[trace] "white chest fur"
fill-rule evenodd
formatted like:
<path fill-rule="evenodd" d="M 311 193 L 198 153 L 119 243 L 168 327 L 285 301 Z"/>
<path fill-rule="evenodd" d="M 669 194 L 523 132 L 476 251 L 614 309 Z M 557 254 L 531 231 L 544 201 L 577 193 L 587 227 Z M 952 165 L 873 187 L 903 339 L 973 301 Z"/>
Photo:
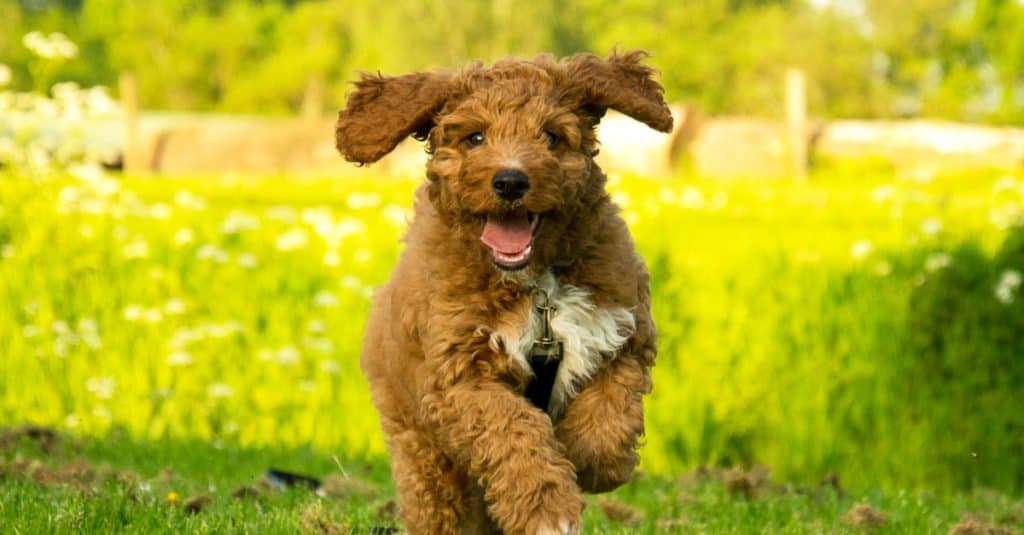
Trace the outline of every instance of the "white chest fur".
<path fill-rule="evenodd" d="M 556 375 L 548 411 L 554 420 L 558 419 L 568 403 L 577 393 L 577 386 L 595 373 L 606 360 L 612 358 L 617 350 L 622 347 L 635 330 L 635 315 L 626 308 L 606 308 L 595 306 L 586 290 L 567 284 L 559 284 L 553 275 L 547 274 L 535 281 L 536 286 L 547 293 L 549 304 L 555 308 L 551 321 L 552 336 L 563 344 L 563 358 Z M 536 340 L 542 336 L 544 318 L 531 303 L 524 303 L 525 311 L 505 319 L 491 332 L 491 346 L 497 350 L 504 350 L 508 357 L 531 373 L 528 357 Z"/>

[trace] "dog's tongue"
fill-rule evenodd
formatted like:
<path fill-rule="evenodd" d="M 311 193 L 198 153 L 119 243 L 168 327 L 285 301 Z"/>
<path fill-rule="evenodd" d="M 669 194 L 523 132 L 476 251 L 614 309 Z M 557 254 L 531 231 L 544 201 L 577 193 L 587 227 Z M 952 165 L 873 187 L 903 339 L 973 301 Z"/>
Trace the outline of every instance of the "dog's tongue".
<path fill-rule="evenodd" d="M 499 253 L 510 255 L 517 254 L 523 251 L 530 245 L 532 232 L 531 226 L 528 216 L 524 213 L 518 213 L 499 216 L 495 215 L 488 216 L 481 238 L 484 243 Z"/>

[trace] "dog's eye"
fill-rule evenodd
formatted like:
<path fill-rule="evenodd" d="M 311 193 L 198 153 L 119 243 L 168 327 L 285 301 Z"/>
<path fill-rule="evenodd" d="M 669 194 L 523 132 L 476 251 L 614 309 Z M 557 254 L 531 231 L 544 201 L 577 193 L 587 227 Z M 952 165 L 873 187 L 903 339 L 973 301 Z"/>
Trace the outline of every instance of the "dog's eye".
<path fill-rule="evenodd" d="M 554 133 L 550 131 L 545 130 L 543 133 L 546 140 L 550 149 L 554 149 L 558 144 L 560 140 L 559 136 Z"/>
<path fill-rule="evenodd" d="M 485 138 L 482 132 L 475 132 L 466 137 L 464 140 L 467 144 L 473 147 L 477 147 L 483 145 L 485 142 Z"/>

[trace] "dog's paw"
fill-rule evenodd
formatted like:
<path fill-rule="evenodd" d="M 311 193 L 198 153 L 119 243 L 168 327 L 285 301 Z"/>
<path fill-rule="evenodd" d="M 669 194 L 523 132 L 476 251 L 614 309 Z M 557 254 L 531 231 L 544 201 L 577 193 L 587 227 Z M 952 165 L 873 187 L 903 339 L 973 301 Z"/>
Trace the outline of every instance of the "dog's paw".
<path fill-rule="evenodd" d="M 542 525 L 536 530 L 536 535 L 576 535 L 580 533 L 580 524 L 578 520 L 572 521 L 568 519 L 563 519 L 556 524 L 556 527 L 546 525 Z"/>

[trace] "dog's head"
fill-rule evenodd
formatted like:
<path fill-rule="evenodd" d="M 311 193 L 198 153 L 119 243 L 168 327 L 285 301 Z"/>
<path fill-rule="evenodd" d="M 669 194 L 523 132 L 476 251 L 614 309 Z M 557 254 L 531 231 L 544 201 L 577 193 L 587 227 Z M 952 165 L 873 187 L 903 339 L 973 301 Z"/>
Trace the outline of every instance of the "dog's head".
<path fill-rule="evenodd" d="M 633 52 L 602 59 L 592 55 L 578 55 L 559 62 L 546 55 L 530 61 L 502 60 L 487 68 L 478 62 L 458 73 L 432 72 L 393 77 L 363 75 L 336 124 L 336 146 L 347 160 L 363 164 L 378 160 L 409 135 L 426 141 L 430 159 L 427 166 L 430 199 L 442 216 L 477 234 L 497 267 L 513 271 L 527 266 L 540 250 L 553 250 L 577 215 L 604 197 L 604 178 L 592 161 L 597 152 L 595 128 L 607 109 L 615 109 L 660 131 L 669 132 L 673 122 L 660 85 L 652 79 L 653 70 L 641 64 L 644 52 Z"/>

